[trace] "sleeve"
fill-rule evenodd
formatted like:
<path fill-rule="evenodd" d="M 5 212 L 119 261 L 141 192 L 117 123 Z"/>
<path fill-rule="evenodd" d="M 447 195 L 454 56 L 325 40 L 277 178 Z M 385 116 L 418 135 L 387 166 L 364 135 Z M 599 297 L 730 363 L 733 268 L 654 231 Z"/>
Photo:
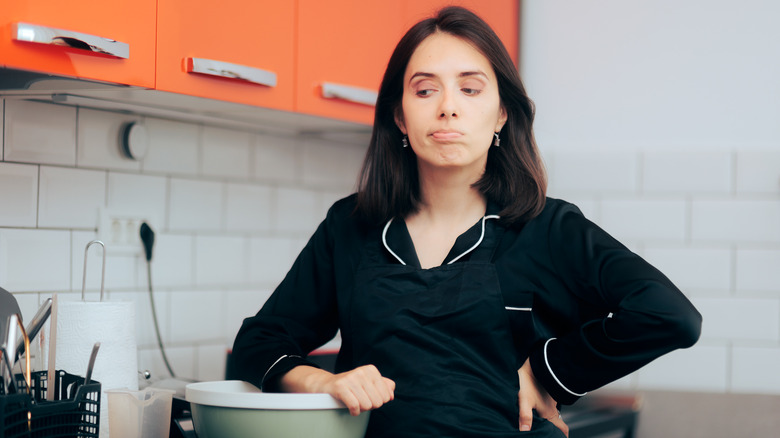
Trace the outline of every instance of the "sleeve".
<path fill-rule="evenodd" d="M 331 209 L 326 219 L 322 222 L 298 257 L 284 279 L 256 315 L 245 319 L 235 339 L 228 369 L 228 379 L 245 380 L 269 392 L 277 391 L 278 378 L 298 365 L 318 366 L 306 360 L 308 354 L 334 337 L 338 329 L 338 317 L 335 285 L 333 243 L 334 218 Z"/>
<path fill-rule="evenodd" d="M 572 204 L 565 204 L 554 216 L 550 225 L 548 248 L 554 270 L 570 294 L 574 294 L 577 301 L 603 310 L 603 317 L 587 321 L 575 329 L 556 338 L 546 339 L 531 351 L 530 360 L 535 376 L 556 401 L 562 404 L 571 404 L 586 393 L 633 372 L 660 356 L 676 349 L 690 347 L 699 339 L 702 317 L 680 290 L 660 272 L 587 219 Z"/>

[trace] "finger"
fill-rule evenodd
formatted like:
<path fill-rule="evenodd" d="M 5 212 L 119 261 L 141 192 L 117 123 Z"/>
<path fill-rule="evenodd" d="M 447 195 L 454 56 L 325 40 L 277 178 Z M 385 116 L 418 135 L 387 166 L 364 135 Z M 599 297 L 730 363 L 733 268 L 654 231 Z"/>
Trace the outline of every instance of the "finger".
<path fill-rule="evenodd" d="M 351 415 L 356 416 L 360 414 L 362 410 L 366 409 L 366 410 L 371 408 L 365 406 L 371 402 L 366 397 L 365 393 L 355 381 L 347 375 L 342 375 L 334 384 L 334 391 L 332 395 L 343 403 L 349 410 Z"/>
<path fill-rule="evenodd" d="M 336 394 L 336 398 L 342 402 L 349 411 L 350 415 L 355 416 L 359 415 L 361 411 L 360 408 L 360 403 L 357 397 L 350 391 L 345 392 Z"/>
<path fill-rule="evenodd" d="M 533 404 L 526 400 L 523 396 L 521 391 L 518 398 L 520 419 L 519 417 L 519 429 L 522 431 L 530 431 L 532 426 L 533 418 Z"/>
<path fill-rule="evenodd" d="M 353 392 L 356 396 L 359 402 L 360 411 L 358 413 L 365 411 L 368 411 L 374 408 L 381 406 L 382 403 L 378 396 L 379 395 L 372 391 L 366 391 L 366 388 L 361 387 L 353 389 Z"/>
<path fill-rule="evenodd" d="M 557 414 L 556 416 L 548 420 L 551 422 L 563 432 L 566 437 L 570 436 L 569 435 L 569 429 L 568 425 L 564 422 L 560 414 Z"/>
<path fill-rule="evenodd" d="M 383 405 L 389 398 L 389 396 L 384 385 L 381 381 L 376 381 L 366 382 L 366 385 L 356 389 L 362 396 L 361 400 L 368 402 L 360 406 L 365 410 L 368 410 L 377 408 Z"/>
<path fill-rule="evenodd" d="M 370 383 L 366 390 L 374 403 L 374 408 L 378 407 L 394 398 L 394 392 L 395 384 L 393 381 L 382 376 L 377 368 L 371 364 L 360 368 L 361 373 L 365 379 L 369 379 Z"/>
<path fill-rule="evenodd" d="M 386 378 L 383 377 L 383 381 L 385 385 L 388 390 L 390 396 L 388 400 L 389 401 L 394 399 L 394 393 L 396 385 L 394 381 L 390 379 Z"/>

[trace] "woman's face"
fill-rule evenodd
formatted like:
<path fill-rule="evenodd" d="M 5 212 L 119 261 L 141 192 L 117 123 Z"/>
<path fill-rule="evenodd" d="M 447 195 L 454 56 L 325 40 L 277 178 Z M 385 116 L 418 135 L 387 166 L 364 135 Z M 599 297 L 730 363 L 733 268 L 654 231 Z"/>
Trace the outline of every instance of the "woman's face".
<path fill-rule="evenodd" d="M 418 165 L 422 171 L 427 167 L 440 168 L 457 168 L 473 170 L 478 178 L 484 171 L 494 132 L 499 132 L 506 120 L 506 114 L 500 101 L 496 76 L 487 58 L 466 41 L 446 33 L 435 33 L 423 40 L 411 57 L 405 72 L 402 102 L 402 114 L 396 117 L 396 123 L 402 132 L 408 136 L 410 145 L 418 159 Z"/>

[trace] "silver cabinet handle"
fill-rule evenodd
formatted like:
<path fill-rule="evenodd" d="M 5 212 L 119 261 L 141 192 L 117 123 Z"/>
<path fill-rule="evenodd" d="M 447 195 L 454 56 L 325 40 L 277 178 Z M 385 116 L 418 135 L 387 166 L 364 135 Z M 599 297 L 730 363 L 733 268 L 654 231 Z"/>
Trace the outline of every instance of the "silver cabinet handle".
<path fill-rule="evenodd" d="M 257 84 L 273 87 L 277 85 L 277 76 L 274 72 L 246 66 L 242 65 L 207 59 L 190 57 L 186 59 L 187 73 L 197 73 L 225 78 L 241 80 Z"/>
<path fill-rule="evenodd" d="M 378 93 L 372 90 L 346 85 L 324 82 L 322 85 L 322 94 L 324 98 L 339 99 L 370 106 L 375 106 L 378 95 Z"/>
<path fill-rule="evenodd" d="M 15 23 L 13 34 L 14 40 L 59 46 L 65 46 L 125 59 L 129 58 L 129 44 L 102 37 L 71 31 L 26 23 Z"/>

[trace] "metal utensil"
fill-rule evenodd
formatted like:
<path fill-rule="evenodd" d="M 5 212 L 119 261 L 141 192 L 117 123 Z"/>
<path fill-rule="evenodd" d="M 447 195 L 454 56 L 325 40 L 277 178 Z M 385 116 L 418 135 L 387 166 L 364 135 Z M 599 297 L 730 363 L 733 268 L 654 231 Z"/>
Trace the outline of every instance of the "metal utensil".
<path fill-rule="evenodd" d="M 12 366 L 10 362 L 10 358 L 6 351 L 6 346 L 4 342 L 0 347 L 0 371 L 2 371 L 2 383 L 4 391 L 4 394 L 9 394 L 16 391 L 11 391 L 11 385 L 9 385 L 13 383 L 13 379 L 9 382 L 6 378 L 6 373 L 13 376 Z"/>
<path fill-rule="evenodd" d="M 12 315 L 21 314 L 21 312 L 16 299 L 12 294 L 4 289 L 0 288 L 0 344 L 6 343 L 6 348 L 11 347 L 6 342 L 7 336 L 8 318 Z M 8 378 L 12 378 L 12 376 L 8 376 L 6 372 L 6 367 L 0 366 L 0 379 L 3 381 L 4 385 Z M 14 351 L 9 351 L 9 357 L 13 352 Z M 16 327 L 15 323 L 12 327 Z M 0 361 L 4 360 L 0 357 Z M 10 365 L 14 365 L 12 361 Z M 16 340 L 14 336 L 14 341 Z"/>
<path fill-rule="evenodd" d="M 21 315 L 21 311 L 18 305 L 16 298 L 9 292 L 1 288 L 0 289 L 0 344 L 7 338 L 6 334 L 6 330 L 8 326 L 7 321 L 8 317 L 15 314 Z"/>
<path fill-rule="evenodd" d="M 51 314 L 52 302 L 52 298 L 48 298 L 42 305 L 26 327 L 27 334 L 31 342 L 37 335 Z M 24 352 L 24 344 L 21 343 L 17 346 L 16 355 L 19 356 Z M 28 355 L 28 361 L 29 359 L 29 353 Z"/>
<path fill-rule="evenodd" d="M 19 323 L 19 317 L 17 313 L 7 316 L 5 330 L 5 337 L 2 341 L 4 345 L 4 359 L 7 363 L 7 374 L 4 374 L 4 384 L 8 387 L 13 386 L 13 368 L 15 364 L 15 358 L 17 331 L 17 327 Z"/>
<path fill-rule="evenodd" d="M 2 354 L 8 370 L 8 374 L 5 378 L 3 383 L 7 389 L 15 385 L 13 369 L 16 361 L 16 357 L 11 357 L 8 352 L 15 353 L 16 349 L 16 339 L 17 331 L 21 331 L 22 338 L 25 350 L 29 350 L 29 338 L 21 322 L 21 318 L 19 314 L 13 314 L 8 319 L 8 323 L 6 329 L 6 339 L 3 348 Z M 30 363 L 28 359 L 26 362 L 26 372 L 24 375 L 28 393 L 30 392 L 31 376 Z"/>
<path fill-rule="evenodd" d="M 100 342 L 96 342 L 93 347 L 90 357 L 87 370 L 85 379 L 84 384 L 89 384 L 94 367 L 95 362 L 98 351 L 100 347 Z"/>
<path fill-rule="evenodd" d="M 49 382 L 55 382 L 56 377 L 55 374 L 56 348 L 57 330 L 58 298 L 55 292 L 52 297 L 51 316 L 51 321 L 49 329 L 48 360 L 47 378 Z M 48 390 L 46 393 L 46 397 L 47 401 L 53 401 L 55 390 Z"/>
<path fill-rule="evenodd" d="M 87 266 L 87 262 L 88 252 L 91 245 L 96 244 L 100 245 L 102 248 L 102 272 L 101 277 L 100 298 L 100 302 L 102 302 L 104 297 L 104 292 L 106 261 L 106 252 L 105 245 L 102 241 L 98 240 L 94 240 L 89 242 L 86 246 L 85 250 L 84 263 L 82 285 L 82 301 L 85 301 L 86 280 Z"/>

